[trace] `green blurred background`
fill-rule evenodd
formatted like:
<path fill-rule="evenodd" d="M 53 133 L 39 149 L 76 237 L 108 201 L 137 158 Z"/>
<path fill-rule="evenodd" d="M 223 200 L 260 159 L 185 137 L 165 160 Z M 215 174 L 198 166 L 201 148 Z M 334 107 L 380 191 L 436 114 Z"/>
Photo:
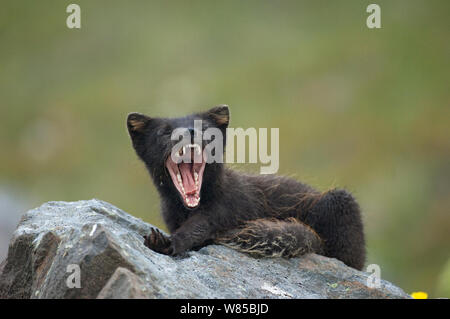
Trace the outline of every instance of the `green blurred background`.
<path fill-rule="evenodd" d="M 345 187 L 354 193 L 362 206 L 367 233 L 368 263 L 380 264 L 382 278 L 394 282 L 407 292 L 426 291 L 433 297 L 450 297 L 450 113 L 449 74 L 450 42 L 449 1 L 376 1 L 381 7 L 382 29 L 367 29 L 366 24 L 368 1 L 98 1 L 80 1 L 82 28 L 70 30 L 66 26 L 68 1 L 1 1 L 0 6 L 0 185 L 2 192 L 27 209 L 51 200 L 71 201 L 94 198 L 105 200 L 153 224 L 163 227 L 157 195 L 144 167 L 133 152 L 125 126 L 126 113 L 137 111 L 156 116 L 178 116 L 226 102 L 231 108 L 231 127 L 280 127 L 280 174 L 292 175 L 323 190 L 332 187 Z M 234 164 L 236 169 L 256 171 L 255 167 Z M 3 208 L 3 216 L 11 211 Z"/>

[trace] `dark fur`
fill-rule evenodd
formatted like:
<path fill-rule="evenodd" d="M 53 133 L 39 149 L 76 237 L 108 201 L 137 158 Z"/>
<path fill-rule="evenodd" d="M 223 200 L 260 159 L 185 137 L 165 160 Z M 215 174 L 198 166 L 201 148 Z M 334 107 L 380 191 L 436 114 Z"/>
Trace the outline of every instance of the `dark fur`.
<path fill-rule="evenodd" d="M 361 270 L 365 261 L 365 248 L 363 228 L 359 206 L 351 194 L 344 190 L 336 189 L 321 193 L 308 186 L 290 178 L 271 175 L 251 175 L 233 171 L 218 163 L 206 164 L 201 191 L 200 205 L 193 210 L 185 207 L 164 165 L 174 143 L 170 139 L 171 131 L 177 127 L 193 127 L 193 119 L 203 119 L 205 129 L 209 127 L 219 127 L 224 133 L 229 121 L 229 112 L 227 106 L 219 106 L 204 113 L 200 113 L 181 118 L 168 119 L 152 118 L 136 113 L 131 113 L 127 120 L 128 128 L 135 150 L 146 166 L 160 195 L 163 218 L 171 234 L 169 238 L 154 230 L 145 240 L 145 244 L 153 250 L 167 254 L 174 255 L 215 242 L 229 246 L 256 256 L 274 256 L 291 257 L 310 252 L 314 252 L 339 259 L 348 265 Z"/>

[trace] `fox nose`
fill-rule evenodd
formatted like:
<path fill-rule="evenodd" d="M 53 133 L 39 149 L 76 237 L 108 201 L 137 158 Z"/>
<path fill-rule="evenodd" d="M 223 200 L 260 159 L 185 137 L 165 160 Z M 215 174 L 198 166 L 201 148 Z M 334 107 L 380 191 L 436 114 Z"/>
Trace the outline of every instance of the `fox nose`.
<path fill-rule="evenodd" d="M 196 130 L 195 132 L 194 128 L 188 128 L 189 134 L 190 132 L 191 139 L 191 143 L 194 143 L 196 134 Z"/>

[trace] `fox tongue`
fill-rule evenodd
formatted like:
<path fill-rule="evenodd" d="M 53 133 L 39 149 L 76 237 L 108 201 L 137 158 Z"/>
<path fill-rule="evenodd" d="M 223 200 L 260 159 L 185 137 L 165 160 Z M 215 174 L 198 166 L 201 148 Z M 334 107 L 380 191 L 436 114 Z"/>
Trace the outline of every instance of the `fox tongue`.
<path fill-rule="evenodd" d="M 193 174 L 192 169 L 192 165 L 193 164 L 181 162 L 178 167 L 180 172 L 182 176 L 182 179 L 183 185 L 186 195 L 190 195 L 195 194 L 196 190 L 196 188 Z"/>

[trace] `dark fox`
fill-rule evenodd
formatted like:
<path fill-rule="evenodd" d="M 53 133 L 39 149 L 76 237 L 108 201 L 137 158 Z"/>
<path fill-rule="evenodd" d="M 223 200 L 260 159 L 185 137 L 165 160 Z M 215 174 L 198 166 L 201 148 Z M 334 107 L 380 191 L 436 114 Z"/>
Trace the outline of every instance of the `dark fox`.
<path fill-rule="evenodd" d="M 145 239 L 145 245 L 154 251 L 169 255 L 177 255 L 189 250 L 197 249 L 212 243 L 222 244 L 257 257 L 293 257 L 312 252 L 339 259 L 349 266 L 361 270 L 365 262 L 365 241 L 359 205 L 348 191 L 338 189 L 320 192 L 307 185 L 290 178 L 273 175 L 251 175 L 232 170 L 217 162 L 208 163 L 204 159 L 199 163 L 175 163 L 171 156 L 172 149 L 178 141 L 173 141 L 170 136 L 175 128 L 186 128 L 190 132 L 193 142 L 195 137 L 194 120 L 202 120 L 202 131 L 212 127 L 220 129 L 223 134 L 223 146 L 226 141 L 226 129 L 229 123 L 229 108 L 225 105 L 220 105 L 202 113 L 198 113 L 179 118 L 153 118 L 137 113 L 128 114 L 127 127 L 136 153 L 146 166 L 160 195 L 163 218 L 171 235 L 167 237 L 155 229 Z M 199 148 L 203 150 L 208 141 L 203 141 Z"/>

